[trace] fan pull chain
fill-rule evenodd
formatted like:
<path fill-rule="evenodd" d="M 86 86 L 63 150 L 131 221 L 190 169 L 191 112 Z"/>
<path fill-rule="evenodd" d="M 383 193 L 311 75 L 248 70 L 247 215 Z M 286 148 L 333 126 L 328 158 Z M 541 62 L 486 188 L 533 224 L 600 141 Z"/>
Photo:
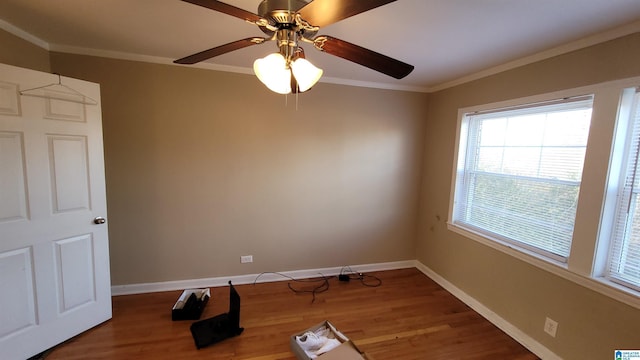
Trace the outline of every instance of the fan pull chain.
<path fill-rule="evenodd" d="M 295 110 L 298 111 L 298 99 L 299 93 L 296 92 L 295 95 Z M 286 94 L 284 95 L 285 101 L 285 107 L 288 107 L 288 94 Z"/>

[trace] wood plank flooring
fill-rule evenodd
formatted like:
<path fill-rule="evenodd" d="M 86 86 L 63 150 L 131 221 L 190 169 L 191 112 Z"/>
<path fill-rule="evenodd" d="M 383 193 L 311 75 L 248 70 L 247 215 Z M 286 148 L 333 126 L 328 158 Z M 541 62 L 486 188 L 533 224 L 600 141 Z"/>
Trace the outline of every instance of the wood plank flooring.
<path fill-rule="evenodd" d="M 506 359 L 531 360 L 537 357 L 416 269 L 403 269 L 370 273 L 383 281 L 379 287 L 364 286 L 360 281 L 340 282 L 336 277 L 329 280 L 329 290 L 316 294 L 314 303 L 310 293 L 292 293 L 287 284 L 297 289 L 311 289 L 321 283 L 302 283 L 286 281 L 235 286 L 241 297 L 241 324 L 245 331 L 239 336 L 200 350 L 196 349 L 188 327 L 193 321 L 171 321 L 171 308 L 181 292 L 177 291 L 114 297 L 112 319 L 54 348 L 47 356 L 46 360 L 65 359 L 198 359 L 291 360 L 296 359 L 289 348 L 289 336 L 328 319 L 374 360 L 447 359 Z M 228 311 L 228 287 L 211 288 L 212 297 L 206 307 L 202 319 Z M 365 284 L 374 284 L 373 278 L 367 278 Z"/>

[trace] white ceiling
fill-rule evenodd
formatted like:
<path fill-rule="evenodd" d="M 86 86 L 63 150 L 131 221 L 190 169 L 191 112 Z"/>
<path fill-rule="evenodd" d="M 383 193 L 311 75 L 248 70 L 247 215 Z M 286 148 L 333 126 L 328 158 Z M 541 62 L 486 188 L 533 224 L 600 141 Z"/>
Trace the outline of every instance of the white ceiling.
<path fill-rule="evenodd" d="M 403 80 L 397 80 L 356 64 L 315 50 L 310 45 L 306 46 L 306 58 L 325 70 L 322 81 L 422 91 L 434 90 L 497 70 L 586 46 L 640 30 L 640 0 L 399 0 L 322 28 L 319 33 L 333 36 L 415 65 L 415 70 Z M 50 50 L 165 63 L 210 48 L 236 40 L 263 34 L 258 28 L 237 18 L 178 0 L 0 0 L 0 27 Z M 195 66 L 249 73 L 255 59 L 276 51 L 275 43 L 268 42 L 217 57 Z M 229 4 L 257 13 L 258 0 L 225 0 Z"/>

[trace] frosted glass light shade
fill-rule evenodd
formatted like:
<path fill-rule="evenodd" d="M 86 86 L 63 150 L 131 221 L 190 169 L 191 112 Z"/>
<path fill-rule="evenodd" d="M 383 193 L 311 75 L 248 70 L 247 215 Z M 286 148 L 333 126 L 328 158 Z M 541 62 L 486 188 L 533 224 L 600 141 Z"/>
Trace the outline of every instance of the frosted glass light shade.
<path fill-rule="evenodd" d="M 307 60 L 303 58 L 299 58 L 294 61 L 291 65 L 291 69 L 296 80 L 298 84 L 299 90 L 301 93 L 309 89 L 314 85 L 315 85 L 322 75 L 324 70 L 318 68 L 311 63 Z"/>
<path fill-rule="evenodd" d="M 255 60 L 253 68 L 255 73 L 259 80 L 271 90 L 277 93 L 283 94 L 287 94 L 291 93 L 291 71 L 286 68 L 286 60 L 280 53 L 273 53 L 263 58 Z"/>

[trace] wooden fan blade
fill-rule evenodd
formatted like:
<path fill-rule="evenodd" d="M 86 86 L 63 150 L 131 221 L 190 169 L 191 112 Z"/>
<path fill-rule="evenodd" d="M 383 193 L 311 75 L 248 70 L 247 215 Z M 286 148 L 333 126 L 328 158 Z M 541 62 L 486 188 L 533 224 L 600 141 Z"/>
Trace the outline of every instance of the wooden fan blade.
<path fill-rule="evenodd" d="M 267 40 L 266 38 L 254 37 L 239 40 L 223 45 L 200 52 L 174 61 L 174 63 L 183 64 L 194 64 L 229 52 L 247 47 L 252 45 L 256 45 L 261 44 Z"/>
<path fill-rule="evenodd" d="M 204 7 L 213 10 L 220 12 L 245 20 L 255 23 L 263 19 L 261 17 L 253 13 L 237 7 L 219 1 L 213 0 L 181 0 L 186 2 Z"/>
<path fill-rule="evenodd" d="M 365 1 L 361 0 L 315 0 L 302 7 L 298 12 L 305 21 L 314 26 L 320 27 L 324 27 L 344 19 L 392 2 L 397 0 L 369 0 Z"/>
<path fill-rule="evenodd" d="M 314 39 L 314 45 L 317 49 L 342 58 L 359 64 L 397 79 L 401 79 L 408 75 L 414 68 L 414 66 L 362 47 L 330 36 L 321 35 Z"/>

